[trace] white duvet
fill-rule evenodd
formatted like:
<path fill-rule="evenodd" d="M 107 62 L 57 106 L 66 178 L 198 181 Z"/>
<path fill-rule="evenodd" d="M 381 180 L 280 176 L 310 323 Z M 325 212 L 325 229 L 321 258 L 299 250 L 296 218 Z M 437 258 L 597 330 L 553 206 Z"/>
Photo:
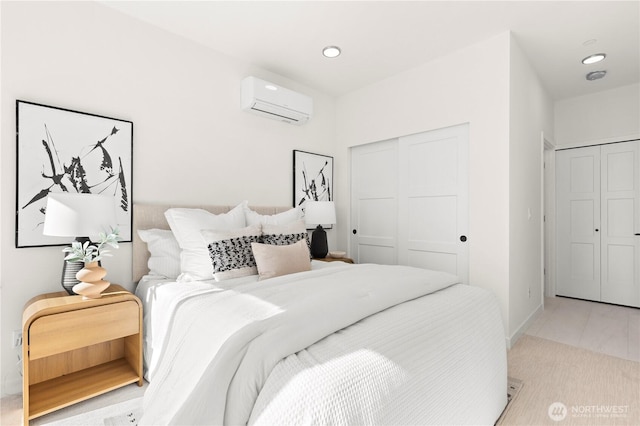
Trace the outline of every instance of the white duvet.
<path fill-rule="evenodd" d="M 145 395 L 143 424 L 346 424 L 431 424 L 494 423 L 506 403 L 506 352 L 501 319 L 495 298 L 484 290 L 458 284 L 456 277 L 443 273 L 399 266 L 346 265 L 240 285 L 229 290 L 212 289 L 192 298 L 188 293 L 175 304 L 176 310 L 170 319 L 171 331 L 164 342 L 160 364 Z"/>

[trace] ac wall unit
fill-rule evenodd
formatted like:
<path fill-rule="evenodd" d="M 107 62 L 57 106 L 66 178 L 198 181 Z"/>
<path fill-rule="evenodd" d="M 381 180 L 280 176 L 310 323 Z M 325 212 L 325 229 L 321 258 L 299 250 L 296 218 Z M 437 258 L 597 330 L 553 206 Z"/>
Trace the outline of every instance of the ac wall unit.
<path fill-rule="evenodd" d="M 311 117 L 313 109 L 313 105 L 312 98 L 302 94 L 263 80 L 251 76 L 243 79 L 241 90 L 241 106 L 243 110 L 266 117 L 285 122 L 290 124 L 301 125 L 307 122 Z"/>

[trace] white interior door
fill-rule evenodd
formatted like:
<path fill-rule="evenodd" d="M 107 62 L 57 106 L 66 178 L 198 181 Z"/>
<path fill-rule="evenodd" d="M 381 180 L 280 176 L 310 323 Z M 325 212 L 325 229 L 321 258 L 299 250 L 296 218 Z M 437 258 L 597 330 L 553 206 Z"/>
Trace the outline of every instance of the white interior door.
<path fill-rule="evenodd" d="M 624 305 L 640 307 L 640 236 L 634 234 L 640 233 L 640 141 L 626 142 L 601 146 L 602 193 L 601 197 L 602 227 L 601 239 L 602 243 L 601 301 Z"/>
<path fill-rule="evenodd" d="M 350 254 L 357 263 L 397 264 L 397 184 L 398 180 L 397 159 L 397 139 L 387 141 L 358 146 L 351 149 L 351 219 L 352 229 Z"/>
<path fill-rule="evenodd" d="M 468 125 L 464 124 L 399 138 L 399 184 L 398 263 L 406 265 L 448 272 L 459 276 L 464 283 L 468 283 L 468 245 L 467 241 L 468 221 Z"/>
<path fill-rule="evenodd" d="M 562 150 L 556 152 L 556 179 L 557 269 L 556 294 L 566 296 L 599 301 L 600 297 L 600 146 Z"/>

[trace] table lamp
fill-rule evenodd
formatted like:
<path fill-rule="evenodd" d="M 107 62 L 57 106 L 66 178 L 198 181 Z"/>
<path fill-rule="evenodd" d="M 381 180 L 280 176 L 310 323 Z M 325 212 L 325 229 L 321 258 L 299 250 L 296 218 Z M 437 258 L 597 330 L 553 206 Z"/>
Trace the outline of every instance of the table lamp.
<path fill-rule="evenodd" d="M 47 201 L 43 231 L 43 235 L 66 237 L 75 237 L 75 241 L 83 242 L 90 241 L 91 237 L 97 237 L 100 232 L 109 232 L 117 223 L 114 200 L 112 196 L 96 194 L 60 192 L 62 193 L 49 193 Z M 75 294 L 71 288 L 80 282 L 76 279 L 76 273 L 85 266 L 83 262 L 72 262 L 64 260 L 61 282 L 63 288 L 71 295 Z"/>
<path fill-rule="evenodd" d="M 335 203 L 331 201 L 308 201 L 304 204 L 305 210 L 305 220 L 306 224 L 317 225 L 316 229 L 312 232 L 311 251 L 312 258 L 326 258 L 328 251 L 328 246 L 326 232 L 322 227 L 322 224 L 328 225 L 336 223 Z"/>

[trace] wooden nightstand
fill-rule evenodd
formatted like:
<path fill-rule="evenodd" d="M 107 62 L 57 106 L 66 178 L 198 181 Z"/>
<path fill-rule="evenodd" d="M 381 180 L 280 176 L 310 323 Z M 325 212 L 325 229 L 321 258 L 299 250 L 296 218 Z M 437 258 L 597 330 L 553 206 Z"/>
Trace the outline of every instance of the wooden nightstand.
<path fill-rule="evenodd" d="M 353 260 L 353 259 L 345 257 L 341 258 L 326 257 L 324 258 L 313 258 L 313 260 L 315 260 L 327 262 L 341 261 L 342 262 L 353 264 L 355 263 Z"/>
<path fill-rule="evenodd" d="M 142 304 L 138 298 L 118 285 L 110 285 L 99 299 L 82 300 L 82 296 L 70 296 L 64 291 L 36 296 L 27 303 L 23 312 L 23 391 L 24 425 L 28 425 L 29 420 L 132 383 L 143 384 L 142 355 Z"/>

